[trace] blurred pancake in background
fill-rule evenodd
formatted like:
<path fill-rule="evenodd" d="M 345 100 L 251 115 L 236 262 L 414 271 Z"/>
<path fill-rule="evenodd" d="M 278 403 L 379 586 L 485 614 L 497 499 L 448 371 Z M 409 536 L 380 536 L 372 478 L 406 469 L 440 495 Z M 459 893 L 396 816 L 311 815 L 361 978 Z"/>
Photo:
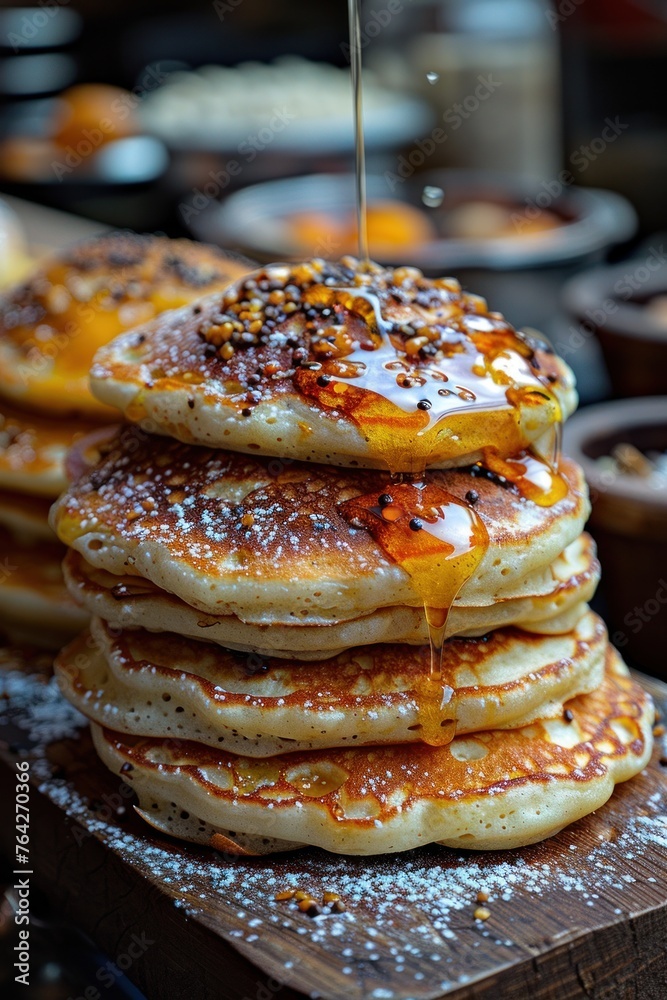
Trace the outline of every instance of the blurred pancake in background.
<path fill-rule="evenodd" d="M 11 637 L 26 636 L 39 643 L 59 645 L 78 631 L 88 616 L 74 604 L 63 583 L 61 565 L 66 549 L 56 540 L 48 524 L 48 505 L 68 485 L 65 464 L 69 449 L 83 436 L 93 441 L 106 432 L 98 422 L 119 419 L 115 411 L 95 401 L 88 388 L 88 371 L 95 350 L 116 334 L 166 310 L 222 287 L 245 270 L 214 249 L 182 240 L 122 233 L 112 233 L 81 242 L 52 258 L 22 283 L 0 297 L 0 528 L 5 548 L 7 571 L 0 573 L 0 628 Z M 63 140 L 74 141 L 66 128 L 79 129 L 83 118 L 63 116 Z"/>
<path fill-rule="evenodd" d="M 5 293 L 0 302 L 0 395 L 45 413 L 60 414 L 80 413 L 98 419 L 110 419 L 113 411 L 92 398 L 88 386 L 88 373 L 95 351 L 122 331 L 130 329 L 168 309 L 179 307 L 213 290 L 221 289 L 247 269 L 226 258 L 219 250 L 187 241 L 117 232 L 79 243 L 47 262 L 24 283 Z"/>

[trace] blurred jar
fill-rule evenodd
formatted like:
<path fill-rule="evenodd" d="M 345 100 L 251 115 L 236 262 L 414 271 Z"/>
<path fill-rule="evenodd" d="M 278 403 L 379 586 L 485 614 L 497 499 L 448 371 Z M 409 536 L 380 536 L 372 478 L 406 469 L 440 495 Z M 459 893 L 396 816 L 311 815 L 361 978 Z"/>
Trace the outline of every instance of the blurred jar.
<path fill-rule="evenodd" d="M 540 177 L 554 177 L 560 168 L 560 85 L 558 39 L 549 17 L 553 5 L 543 0 L 413 0 L 412 4 L 391 0 L 387 3 L 364 4 L 362 16 L 362 41 L 365 26 L 369 52 L 363 57 L 389 84 L 409 87 L 428 99 L 437 115 L 437 125 L 445 137 L 437 135 L 426 166 L 491 168 Z M 378 18 L 386 22 L 376 31 Z"/>

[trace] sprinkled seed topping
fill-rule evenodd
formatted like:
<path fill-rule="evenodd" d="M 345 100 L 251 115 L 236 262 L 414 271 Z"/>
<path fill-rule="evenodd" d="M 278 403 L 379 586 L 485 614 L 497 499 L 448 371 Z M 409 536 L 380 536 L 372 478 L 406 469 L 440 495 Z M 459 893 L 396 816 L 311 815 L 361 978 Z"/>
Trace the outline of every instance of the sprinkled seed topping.
<path fill-rule="evenodd" d="M 392 504 L 393 500 L 390 494 L 385 493 L 380 495 L 378 499 L 378 503 L 380 507 L 384 507 Z"/>
<path fill-rule="evenodd" d="M 423 524 L 420 519 L 415 517 L 410 520 L 409 525 L 411 530 L 416 532 L 422 530 Z"/>
<path fill-rule="evenodd" d="M 564 722 L 571 723 L 575 717 L 570 709 L 565 709 L 563 715 Z"/>
<path fill-rule="evenodd" d="M 479 494 L 474 490 L 468 490 L 464 498 L 472 505 L 476 504 L 479 500 Z"/>
<path fill-rule="evenodd" d="M 414 307 L 409 322 L 398 318 L 391 322 L 390 335 L 398 348 L 415 361 L 437 360 L 439 354 L 455 352 L 457 335 L 468 332 L 468 315 L 484 317 L 485 331 L 512 329 L 499 314 L 489 314 L 484 299 L 461 291 L 459 282 L 451 278 L 428 279 L 416 268 L 385 268 L 373 263 L 362 269 L 354 257 L 344 257 L 339 263 L 315 259 L 294 265 L 270 265 L 239 280 L 223 293 L 218 312 L 203 321 L 198 332 L 203 339 L 215 347 L 222 360 L 228 360 L 239 350 L 264 344 L 272 345 L 276 339 L 294 349 L 293 363 L 296 367 L 315 359 L 322 360 L 343 357 L 359 347 L 371 350 L 378 346 L 365 334 L 366 343 L 356 341 L 340 318 L 342 309 L 369 321 L 374 309 L 367 297 L 367 290 L 377 297 L 381 306 Z M 279 329 L 291 319 L 288 338 Z"/>
<path fill-rule="evenodd" d="M 473 915 L 475 920 L 484 921 L 488 920 L 492 914 L 488 908 L 480 906 L 476 908 Z"/>

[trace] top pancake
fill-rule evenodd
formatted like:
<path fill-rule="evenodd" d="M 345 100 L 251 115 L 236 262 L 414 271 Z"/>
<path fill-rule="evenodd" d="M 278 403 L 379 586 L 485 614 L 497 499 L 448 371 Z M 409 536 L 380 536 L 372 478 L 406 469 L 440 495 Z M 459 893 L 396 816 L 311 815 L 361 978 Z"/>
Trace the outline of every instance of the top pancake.
<path fill-rule="evenodd" d="M 222 288 L 247 269 L 225 258 L 219 250 L 187 241 L 117 232 L 80 243 L 54 258 L 22 284 L 4 294 L 0 302 L 0 394 L 33 407 L 55 413 L 76 412 L 109 417 L 112 412 L 90 395 L 87 375 L 96 350 L 117 335 L 167 310 L 177 308 L 210 291 Z"/>
<path fill-rule="evenodd" d="M 336 264 L 317 259 L 298 265 L 270 265 L 239 280 L 228 289 L 121 336 L 98 352 L 91 373 L 91 389 L 102 402 L 121 408 L 131 420 L 182 441 L 307 461 L 418 473 L 426 467 L 443 468 L 479 461 L 487 451 L 505 458 L 536 442 L 543 450 L 551 445 L 550 429 L 573 410 L 577 402 L 572 372 L 547 346 L 518 333 L 480 297 L 464 293 L 455 278 L 427 279 L 415 268 L 385 269 L 371 263 L 364 269 L 351 257 Z"/>
<path fill-rule="evenodd" d="M 416 531 L 407 525 L 408 513 L 392 523 L 400 542 L 429 543 L 412 558 L 397 559 L 367 525 L 360 497 L 378 498 L 386 489 L 386 476 L 373 470 L 348 470 L 286 462 L 184 445 L 127 426 L 107 443 L 98 465 L 82 475 L 52 507 L 52 524 L 62 541 L 80 552 L 92 566 L 113 573 L 143 576 L 197 609 L 214 615 L 235 614 L 243 620 L 269 624 L 317 624 L 356 617 L 382 607 L 436 605 L 414 585 L 422 563 L 434 577 L 447 579 L 456 568 L 430 546 L 435 537 L 425 529 Z M 489 539 L 458 598 L 478 606 L 529 594 L 550 593 L 554 585 L 550 565 L 580 533 L 589 509 L 582 473 L 574 463 L 563 458 L 561 472 L 565 495 L 550 506 L 541 506 L 526 498 L 513 483 L 488 474 L 480 467 L 428 472 L 427 489 L 442 490 L 463 515 L 470 509 Z M 449 510 L 443 519 L 445 537 L 449 528 Z"/>

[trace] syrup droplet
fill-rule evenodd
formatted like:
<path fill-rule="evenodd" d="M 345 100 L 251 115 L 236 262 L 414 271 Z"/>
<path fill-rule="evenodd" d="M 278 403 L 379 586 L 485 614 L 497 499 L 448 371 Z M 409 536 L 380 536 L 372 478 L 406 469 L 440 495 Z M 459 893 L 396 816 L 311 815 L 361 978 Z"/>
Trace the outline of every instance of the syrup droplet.
<path fill-rule="evenodd" d="M 439 79 L 439 73 L 432 71 L 426 73 L 426 78 L 430 85 L 434 85 Z"/>
<path fill-rule="evenodd" d="M 436 208 L 440 206 L 444 199 L 444 192 L 442 188 L 436 186 L 426 185 L 422 192 L 422 201 L 427 207 Z"/>

